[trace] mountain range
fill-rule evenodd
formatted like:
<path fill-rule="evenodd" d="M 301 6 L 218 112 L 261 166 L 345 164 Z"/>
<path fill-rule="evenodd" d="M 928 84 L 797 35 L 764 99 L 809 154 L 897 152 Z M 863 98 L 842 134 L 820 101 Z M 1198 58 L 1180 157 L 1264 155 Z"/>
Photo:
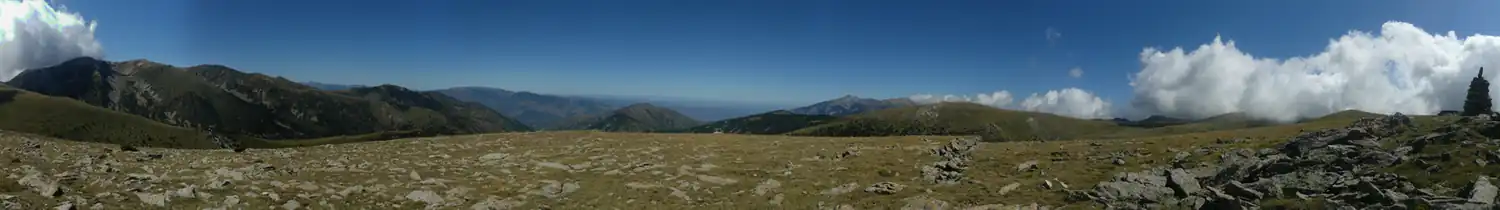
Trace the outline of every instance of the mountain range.
<path fill-rule="evenodd" d="M 169 125 L 208 131 L 242 135 L 265 139 L 301 139 L 364 134 L 391 131 L 415 131 L 434 134 L 457 134 L 532 130 L 526 126 L 477 104 L 469 104 L 437 94 L 423 93 L 388 85 L 351 89 L 340 92 L 321 90 L 279 77 L 241 72 L 221 65 L 203 65 L 181 68 L 145 60 L 110 62 L 85 57 L 70 60 L 55 66 L 24 71 L 5 84 L 12 87 L 45 95 L 68 98 L 106 109 L 139 116 Z"/>
<path fill-rule="evenodd" d="M 920 105 L 908 99 L 871 99 L 849 95 L 793 109 L 746 114 L 705 123 L 676 108 L 649 103 L 618 104 L 627 100 L 552 95 L 483 87 L 460 87 L 429 91 L 418 91 L 394 85 L 310 85 L 275 76 L 243 72 L 221 65 L 174 66 L 143 60 L 113 62 L 84 57 L 49 67 L 27 70 L 0 85 L 0 113 L 10 117 L 0 120 L 0 128 L 71 139 L 122 144 L 191 148 L 236 147 L 275 147 L 377 140 L 421 136 L 528 131 L 538 128 L 553 130 L 595 130 L 611 132 L 665 132 L 771 134 L 818 136 L 980 135 L 991 141 L 1006 141 L 1120 137 L 1196 132 L 1275 125 L 1234 113 L 1205 119 L 1187 120 L 1156 116 L 1141 121 L 1077 119 L 1050 114 L 1001 109 L 972 103 L 950 102 Z M 1328 117 L 1346 116 L 1339 119 L 1370 115 L 1362 112 L 1342 112 Z"/>

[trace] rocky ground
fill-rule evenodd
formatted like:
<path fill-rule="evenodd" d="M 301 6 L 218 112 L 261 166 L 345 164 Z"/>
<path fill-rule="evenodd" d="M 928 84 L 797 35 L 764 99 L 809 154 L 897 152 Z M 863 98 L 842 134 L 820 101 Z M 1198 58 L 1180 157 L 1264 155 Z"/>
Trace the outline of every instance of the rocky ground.
<path fill-rule="evenodd" d="M 195 150 L 120 147 L 115 145 L 73 142 L 0 131 L 0 209 L 627 209 L 1020 209 L 1345 207 L 1356 208 L 1409 208 L 1419 206 L 1450 208 L 1487 208 L 1493 204 L 1497 190 L 1486 177 L 1500 175 L 1499 157 L 1488 159 L 1500 143 L 1487 140 L 1500 123 L 1486 118 L 1466 118 L 1459 123 L 1399 118 L 1366 119 L 1342 129 L 1298 133 L 1348 125 L 1301 125 L 1133 139 L 1033 142 L 981 143 L 967 137 L 918 136 L 869 138 L 818 138 L 714 134 L 644 134 L 577 132 L 507 133 L 410 139 L 281 149 Z M 1426 131 L 1412 124 L 1448 124 Z"/>
<path fill-rule="evenodd" d="M 1187 160 L 1191 153 L 1179 152 L 1173 164 L 1156 167 L 1140 172 L 1120 173 L 1088 190 L 1070 191 L 1072 199 L 1104 203 L 1110 208 L 1133 209 L 1147 208 L 1214 209 L 1256 209 L 1262 206 L 1280 208 L 1371 209 L 1496 209 L 1497 187 L 1490 181 L 1497 171 L 1487 163 L 1500 161 L 1500 138 L 1500 123 L 1485 115 L 1465 118 L 1430 131 L 1422 131 L 1414 125 L 1411 118 L 1398 114 L 1389 117 L 1363 119 L 1346 127 L 1304 133 L 1277 147 L 1254 150 L 1242 148 L 1218 155 L 1221 161 L 1217 164 L 1194 164 Z"/>

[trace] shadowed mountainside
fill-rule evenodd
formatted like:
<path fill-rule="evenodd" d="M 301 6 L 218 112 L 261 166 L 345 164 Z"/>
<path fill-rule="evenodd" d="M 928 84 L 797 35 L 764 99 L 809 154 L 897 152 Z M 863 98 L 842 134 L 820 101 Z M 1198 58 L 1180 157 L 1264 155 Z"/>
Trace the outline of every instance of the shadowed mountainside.
<path fill-rule="evenodd" d="M 564 129 L 598 130 L 616 132 L 654 132 L 679 130 L 702 124 L 700 122 L 670 109 L 655 106 L 648 103 L 640 103 L 631 105 L 614 111 L 605 116 L 574 118 L 580 120 L 570 126 L 565 126 Z"/>
<path fill-rule="evenodd" d="M 903 98 L 898 98 L 882 100 L 866 98 L 862 98 L 851 95 L 845 95 L 845 96 L 827 101 L 820 102 L 815 104 L 790 110 L 792 113 L 810 115 L 820 115 L 845 116 L 893 108 L 916 106 L 917 104 L 909 99 Z"/>
<path fill-rule="evenodd" d="M 74 59 L 52 67 L 25 71 L 7 83 L 13 87 L 47 95 L 76 99 L 91 105 L 111 110 L 140 116 L 170 125 L 231 134 L 239 134 L 265 139 L 303 139 L 397 131 L 421 131 L 436 134 L 452 134 L 513 131 L 526 131 L 531 129 L 517 123 L 507 124 L 510 119 L 498 114 L 487 114 L 474 109 L 446 108 L 468 106 L 453 100 L 435 99 L 429 95 L 400 88 L 392 88 L 379 94 L 355 96 L 320 90 L 278 77 L 242 72 L 219 65 L 205 65 L 183 68 L 142 60 L 108 62 L 85 57 Z"/>

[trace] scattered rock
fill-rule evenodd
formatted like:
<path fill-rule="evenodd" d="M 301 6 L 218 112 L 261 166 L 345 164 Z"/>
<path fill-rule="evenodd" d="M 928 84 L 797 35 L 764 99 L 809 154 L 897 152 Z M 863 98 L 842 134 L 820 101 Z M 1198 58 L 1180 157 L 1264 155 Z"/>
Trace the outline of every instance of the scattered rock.
<path fill-rule="evenodd" d="M 508 155 L 504 153 L 490 153 L 479 157 L 478 160 L 483 161 L 500 161 L 505 159 L 510 155 Z"/>
<path fill-rule="evenodd" d="M 660 185 L 643 183 L 637 182 L 630 182 L 625 184 L 627 188 L 638 189 L 650 189 L 654 188 L 661 187 Z"/>
<path fill-rule="evenodd" d="M 1492 185 L 1487 176 L 1479 176 L 1475 181 L 1465 188 L 1460 196 L 1466 198 L 1471 202 L 1486 204 L 1494 204 L 1498 189 L 1495 185 Z"/>
<path fill-rule="evenodd" d="M 1167 185 L 1173 189 L 1175 195 L 1180 198 L 1198 194 L 1202 189 L 1198 182 L 1191 173 L 1179 168 L 1180 169 L 1173 169 L 1168 171 L 1168 181 Z"/>
<path fill-rule="evenodd" d="M 859 155 L 859 151 L 854 149 L 850 149 L 842 152 L 836 157 L 839 159 L 845 159 L 854 157 Z"/>
<path fill-rule="evenodd" d="M 191 185 L 184 187 L 174 191 L 173 195 L 180 198 L 195 198 L 197 197 L 197 193 L 196 186 L 194 185 Z"/>
<path fill-rule="evenodd" d="M 546 168 L 550 168 L 562 170 L 567 171 L 573 169 L 568 166 L 564 164 L 553 162 L 538 162 L 537 161 L 536 166 Z"/>
<path fill-rule="evenodd" d="M 1003 204 L 987 204 L 985 205 L 974 206 L 966 208 L 962 209 L 964 210 L 1008 210 L 1021 209 L 1019 208 L 1006 208 L 1009 207 Z"/>
<path fill-rule="evenodd" d="M 767 179 L 756 186 L 752 192 L 758 196 L 764 195 L 767 193 L 777 190 L 781 187 L 781 183 L 774 179 Z"/>
<path fill-rule="evenodd" d="M 1016 168 L 1018 172 L 1023 172 L 1030 171 L 1038 169 L 1038 161 L 1034 160 L 1031 160 L 1018 164 Z"/>
<path fill-rule="evenodd" d="M 52 197 L 61 196 L 63 192 L 59 187 L 56 181 L 50 179 L 38 173 L 31 173 L 16 181 L 22 186 L 26 186 L 35 192 L 43 196 L 51 198 Z"/>
<path fill-rule="evenodd" d="M 900 191 L 906 187 L 903 185 L 891 182 L 881 182 L 870 186 L 864 189 L 865 192 L 867 192 L 886 195 L 893 194 Z"/>
<path fill-rule="evenodd" d="M 1021 186 L 1021 184 L 1019 183 L 1011 183 L 1001 188 L 998 193 L 1000 195 L 1005 195 L 1012 191 L 1013 191 Z"/>
<path fill-rule="evenodd" d="M 858 188 L 858 184 L 853 182 L 845 184 L 823 191 L 821 194 L 826 195 L 839 195 L 850 192 L 854 191 Z"/>
<path fill-rule="evenodd" d="M 443 205 L 445 203 L 445 199 L 440 195 L 431 191 L 423 190 L 416 190 L 408 193 L 405 197 L 406 199 L 425 203 L 431 206 Z"/>
<path fill-rule="evenodd" d="M 738 182 L 737 180 L 728 178 L 714 176 L 704 175 L 695 175 L 701 181 L 715 184 L 724 185 L 736 183 Z"/>
<path fill-rule="evenodd" d="M 161 194 L 151 193 L 137 192 L 136 195 L 139 200 L 144 203 L 150 205 L 160 207 L 165 207 L 168 200 L 168 196 Z"/>
<path fill-rule="evenodd" d="M 1228 194 L 1236 197 L 1241 198 L 1248 200 L 1258 200 L 1262 198 L 1263 194 L 1255 190 L 1245 186 L 1241 183 L 1237 181 L 1231 181 L 1230 183 L 1224 186 L 1224 191 Z"/>
<path fill-rule="evenodd" d="M 975 148 L 977 144 L 977 140 L 969 138 L 957 138 L 950 141 L 944 146 L 932 149 L 933 154 L 942 159 L 920 169 L 923 179 L 931 183 L 947 185 L 958 184 L 963 178 L 963 173 L 967 168 L 970 154 Z"/>
<path fill-rule="evenodd" d="M 295 200 L 293 200 L 289 199 L 289 200 L 281 205 L 282 208 L 286 210 L 294 210 L 299 209 L 302 205 L 301 203 Z"/>
<path fill-rule="evenodd" d="M 475 204 L 470 207 L 471 210 L 503 210 L 514 209 L 518 208 L 527 202 L 511 199 L 507 199 L 501 200 L 491 197 Z"/>
<path fill-rule="evenodd" d="M 924 196 L 917 196 L 904 199 L 906 204 L 899 209 L 904 210 L 941 210 L 950 208 L 950 204 L 946 201 L 934 199 Z"/>
<path fill-rule="evenodd" d="M 692 198 L 684 191 L 680 190 L 676 188 L 668 188 L 673 191 L 668 195 L 675 197 L 688 201 L 692 201 Z"/>
<path fill-rule="evenodd" d="M 1395 138 L 1406 138 L 1396 135 L 1410 129 L 1410 120 L 1403 115 L 1394 114 L 1390 116 L 1361 119 L 1347 127 L 1305 132 L 1288 140 L 1277 149 L 1254 151 L 1247 149 L 1220 150 L 1219 163 L 1188 170 L 1185 162 L 1189 154 L 1177 153 L 1170 168 L 1154 168 L 1139 172 L 1118 173 L 1110 180 L 1098 183 L 1094 189 L 1087 191 L 1069 191 L 1069 198 L 1073 200 L 1091 200 L 1112 208 L 1129 209 L 1259 209 L 1258 203 L 1274 198 L 1319 199 L 1330 209 L 1406 209 L 1412 205 L 1428 206 L 1438 209 L 1492 208 L 1496 195 L 1496 187 L 1490 184 L 1487 177 L 1474 182 L 1462 194 L 1465 198 L 1444 197 L 1425 189 L 1418 189 L 1405 178 L 1393 173 L 1371 173 L 1399 164 L 1412 164 L 1422 168 L 1435 168 L 1436 164 L 1425 162 L 1424 158 L 1446 162 L 1446 156 L 1415 156 L 1426 144 L 1448 144 L 1461 142 L 1463 132 L 1443 131 L 1451 134 L 1428 135 L 1405 141 Z M 1382 142 L 1413 142 L 1389 151 L 1381 147 Z M 1500 122 L 1484 121 L 1467 124 L 1488 124 L 1500 126 Z M 1211 152 L 1201 147 L 1197 154 L 1205 155 Z"/>
<path fill-rule="evenodd" d="M 530 194 L 551 198 L 557 198 L 565 196 L 581 188 L 576 182 L 567 182 L 567 183 L 551 180 L 542 180 L 542 185 L 539 190 L 531 191 Z"/>

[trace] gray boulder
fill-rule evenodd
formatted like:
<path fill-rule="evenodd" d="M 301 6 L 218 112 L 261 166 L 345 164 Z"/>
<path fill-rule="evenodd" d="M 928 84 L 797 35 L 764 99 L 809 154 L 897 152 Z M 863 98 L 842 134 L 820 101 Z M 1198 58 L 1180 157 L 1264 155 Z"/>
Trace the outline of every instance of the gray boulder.
<path fill-rule="evenodd" d="M 1180 198 L 1184 198 L 1193 195 L 1200 194 L 1202 189 L 1198 182 L 1191 173 L 1181 169 L 1170 169 L 1167 176 L 1168 180 L 1167 186 L 1171 188 L 1176 196 Z"/>
<path fill-rule="evenodd" d="M 1469 185 L 1461 192 L 1460 197 L 1467 198 L 1470 202 L 1486 204 L 1494 204 L 1497 193 L 1500 189 L 1490 183 L 1488 176 L 1479 176 L 1474 182 Z"/>

